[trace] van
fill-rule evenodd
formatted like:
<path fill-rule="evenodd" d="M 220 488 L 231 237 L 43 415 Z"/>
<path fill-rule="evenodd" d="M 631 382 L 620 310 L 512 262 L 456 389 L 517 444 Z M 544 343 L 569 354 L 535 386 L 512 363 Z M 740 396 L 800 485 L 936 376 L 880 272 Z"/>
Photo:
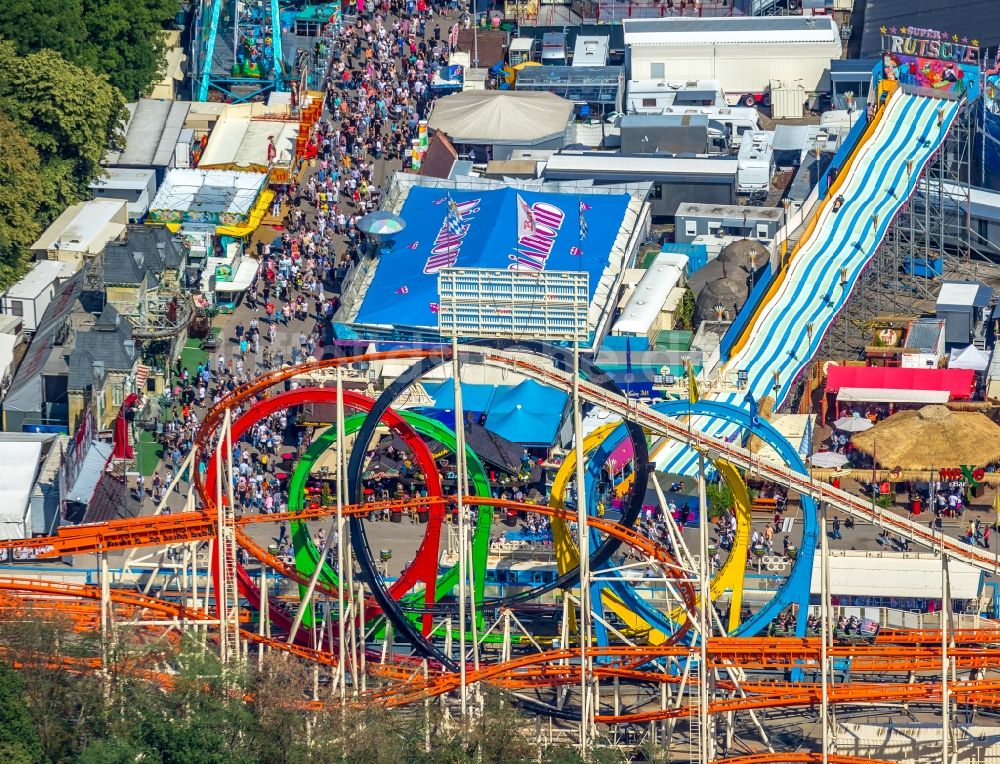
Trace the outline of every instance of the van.
<path fill-rule="evenodd" d="M 542 46 L 541 63 L 544 65 L 554 65 L 561 66 L 566 65 L 567 61 L 566 46 L 566 36 L 564 33 L 554 32 L 552 33 L 545 33 L 542 38 Z"/>
<path fill-rule="evenodd" d="M 535 53 L 537 48 L 535 39 L 530 37 L 517 37 L 512 40 L 508 48 L 508 63 L 511 68 L 527 61 L 531 61 L 535 59 Z"/>

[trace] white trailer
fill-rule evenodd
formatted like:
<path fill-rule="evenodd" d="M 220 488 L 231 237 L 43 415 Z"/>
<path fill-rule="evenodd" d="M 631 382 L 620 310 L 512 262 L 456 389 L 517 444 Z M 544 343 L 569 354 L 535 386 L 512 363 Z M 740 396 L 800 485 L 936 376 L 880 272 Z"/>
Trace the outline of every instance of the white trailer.
<path fill-rule="evenodd" d="M 825 16 L 719 17 L 704 18 L 670 17 L 658 19 L 627 19 L 623 21 L 630 80 L 718 80 L 730 105 L 741 104 L 748 107 L 769 103 L 768 88 L 773 79 L 789 84 L 800 83 L 807 94 L 823 89 L 831 60 L 840 59 L 843 51 L 839 28 L 832 17 Z"/>
<path fill-rule="evenodd" d="M 627 93 L 627 111 L 632 114 L 657 114 L 668 113 L 668 109 L 683 108 L 709 108 L 726 106 L 725 95 L 717 81 L 630 80 L 628 84 Z"/>
<path fill-rule="evenodd" d="M 748 194 L 758 191 L 768 191 L 774 171 L 773 132 L 761 131 L 756 131 L 745 134 L 738 154 L 737 179 L 737 194 Z"/>
<path fill-rule="evenodd" d="M 715 123 L 721 124 L 729 134 L 731 147 L 735 149 L 739 148 L 746 133 L 760 129 L 759 114 L 755 108 L 709 106 L 698 108 L 684 108 L 676 106 L 662 110 L 666 114 L 701 114 L 708 117 L 711 131 Z"/>
<path fill-rule="evenodd" d="M 0 294 L 0 313 L 20 318 L 25 331 L 33 333 L 37 330 L 38 324 L 52 299 L 59 281 L 65 274 L 67 264 L 53 260 L 44 260 L 35 263 L 31 270 L 19 281 L 8 288 L 4 293 Z"/>

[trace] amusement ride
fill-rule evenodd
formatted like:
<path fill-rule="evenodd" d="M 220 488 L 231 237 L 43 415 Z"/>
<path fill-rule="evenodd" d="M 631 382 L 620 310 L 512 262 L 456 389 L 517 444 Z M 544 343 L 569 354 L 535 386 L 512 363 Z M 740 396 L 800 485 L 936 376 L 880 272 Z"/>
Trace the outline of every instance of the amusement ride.
<path fill-rule="evenodd" d="M 344 703 L 420 708 L 436 698 L 453 713 L 474 713 L 485 685 L 503 691 L 513 703 L 572 734 L 584 750 L 605 740 L 646 740 L 668 749 L 683 729 L 691 761 L 862 761 L 836 751 L 830 734 L 835 708 L 892 705 L 939 710 L 945 756 L 957 707 L 1000 708 L 1000 680 L 987 676 L 1000 657 L 996 628 L 956 629 L 943 616 L 940 629 L 845 634 L 835 628 L 826 582 L 826 527 L 828 510 L 885 528 L 940 555 L 942 611 L 949 612 L 949 563 L 955 559 L 996 575 L 997 558 L 812 477 L 798 452 L 765 419 L 738 405 L 689 397 L 648 406 L 625 396 L 604 371 L 562 346 L 488 339 L 316 360 L 268 372 L 232 391 L 205 414 L 196 441 L 164 495 L 190 479 L 185 512 L 164 512 L 165 498 L 153 515 L 64 528 L 55 536 L 1 543 L 6 548 L 30 549 L 37 559 L 95 553 L 101 568 L 97 585 L 3 575 L 0 584 L 7 606 L 62 611 L 109 640 L 129 627 L 164 632 L 194 630 L 208 637 L 225 665 L 280 651 L 331 672 L 330 696 L 305 705 L 318 709 Z M 495 367 L 571 393 L 576 445 L 555 472 L 548 504 L 495 498 L 483 460 L 465 441 L 464 429 L 397 406 L 410 388 L 435 369 L 452 367 L 456 422 L 462 422 L 461 369 L 476 366 Z M 238 515 L 234 499 L 234 447 L 262 417 L 308 404 L 333 404 L 336 422 L 294 456 L 287 512 Z M 698 548 L 689 548 L 651 472 L 649 446 L 662 438 L 682 444 L 696 452 L 699 519 L 706 516 L 706 473 L 714 469 L 733 492 L 737 530 L 729 555 L 714 574 L 709 559 L 708 522 L 698 522 Z M 750 538 L 750 478 L 785 486 L 801 505 L 802 530 L 790 572 L 765 605 L 747 616 L 742 601 Z M 534 586 L 487 587 L 494 521 L 528 512 L 550 517 L 558 572 Z M 387 431 L 401 441 L 423 481 L 425 496 L 384 501 L 365 496 L 364 477 L 374 440 Z M 371 543 L 369 517 L 412 511 L 423 539 L 410 563 L 394 581 L 383 575 Z M 823 733 L 814 752 L 785 753 L 767 732 L 767 708 L 819 714 Z M 633 472 L 619 514 L 605 516 L 598 484 L 612 452 L 627 443 Z M 344 388 L 345 370 L 360 362 L 410 362 L 410 367 L 376 397 Z M 651 538 L 635 527 L 645 501 L 647 481 L 657 493 L 668 529 L 668 544 Z M 295 556 L 285 559 L 253 537 L 254 525 L 289 522 Z M 690 427 L 699 415 L 724 419 L 738 427 L 743 438 L 716 438 Z M 315 489 L 315 463 L 327 450 L 335 453 L 334 478 L 322 492 Z M 818 554 L 824 595 L 818 618 L 810 618 L 810 582 Z M 786 464 L 775 467 L 744 446 L 752 435 L 773 447 Z M 743 724 L 757 746 L 751 756 L 727 756 Z M 607 411 L 610 423 L 583 437 L 583 409 Z M 788 609 L 795 615 L 787 636 L 768 635 L 773 620 Z M 441 564 L 446 535 L 457 533 L 457 564 Z M 70 670 L 100 671 L 102 662 L 62 659 Z M 309 520 L 330 523 L 319 547 L 308 529 Z M 454 473 L 441 474 L 441 448 L 455 460 Z M 167 665 L 143 675 L 169 685 Z M 118 577 L 111 574 L 109 555 L 123 556 Z M 141 567 L 146 575 L 129 583 L 123 573 Z M 714 605 L 722 598 L 729 604 L 728 618 Z"/>

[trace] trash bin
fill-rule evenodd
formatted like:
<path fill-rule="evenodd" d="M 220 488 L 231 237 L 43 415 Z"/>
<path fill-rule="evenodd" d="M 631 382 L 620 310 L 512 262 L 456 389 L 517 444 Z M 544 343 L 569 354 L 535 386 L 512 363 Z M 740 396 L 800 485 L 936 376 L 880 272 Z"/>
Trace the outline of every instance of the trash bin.
<path fill-rule="evenodd" d="M 921 514 L 922 510 L 922 501 L 920 497 L 916 497 L 911 500 L 911 510 L 912 514 L 917 515 Z"/>
<path fill-rule="evenodd" d="M 840 487 L 840 478 L 836 477 L 832 478 L 831 483 L 832 487 L 839 489 Z"/>

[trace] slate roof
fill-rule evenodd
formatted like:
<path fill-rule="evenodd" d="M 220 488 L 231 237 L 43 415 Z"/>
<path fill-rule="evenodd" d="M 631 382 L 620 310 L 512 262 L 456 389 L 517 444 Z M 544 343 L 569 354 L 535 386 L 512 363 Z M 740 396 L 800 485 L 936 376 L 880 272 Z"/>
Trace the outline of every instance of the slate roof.
<path fill-rule="evenodd" d="M 175 270 L 179 268 L 183 260 L 183 250 L 177 239 L 164 227 L 139 225 L 127 227 L 127 238 L 123 241 L 109 243 L 105 248 L 102 260 L 103 278 L 104 283 L 110 285 L 131 285 L 138 286 L 146 277 L 147 272 L 152 273 L 157 279 L 166 269 Z"/>
<path fill-rule="evenodd" d="M 108 312 L 107 307 L 98 322 L 91 331 L 76 333 L 75 346 L 69 357 L 69 369 L 67 387 L 71 390 L 83 390 L 101 381 L 102 377 L 95 371 L 94 363 L 102 364 L 105 373 L 111 371 L 126 372 L 132 369 L 137 356 L 136 346 L 132 339 L 132 331 L 130 322 L 118 320 L 113 326 L 104 318 Z M 117 319 L 117 311 L 113 314 Z"/>

